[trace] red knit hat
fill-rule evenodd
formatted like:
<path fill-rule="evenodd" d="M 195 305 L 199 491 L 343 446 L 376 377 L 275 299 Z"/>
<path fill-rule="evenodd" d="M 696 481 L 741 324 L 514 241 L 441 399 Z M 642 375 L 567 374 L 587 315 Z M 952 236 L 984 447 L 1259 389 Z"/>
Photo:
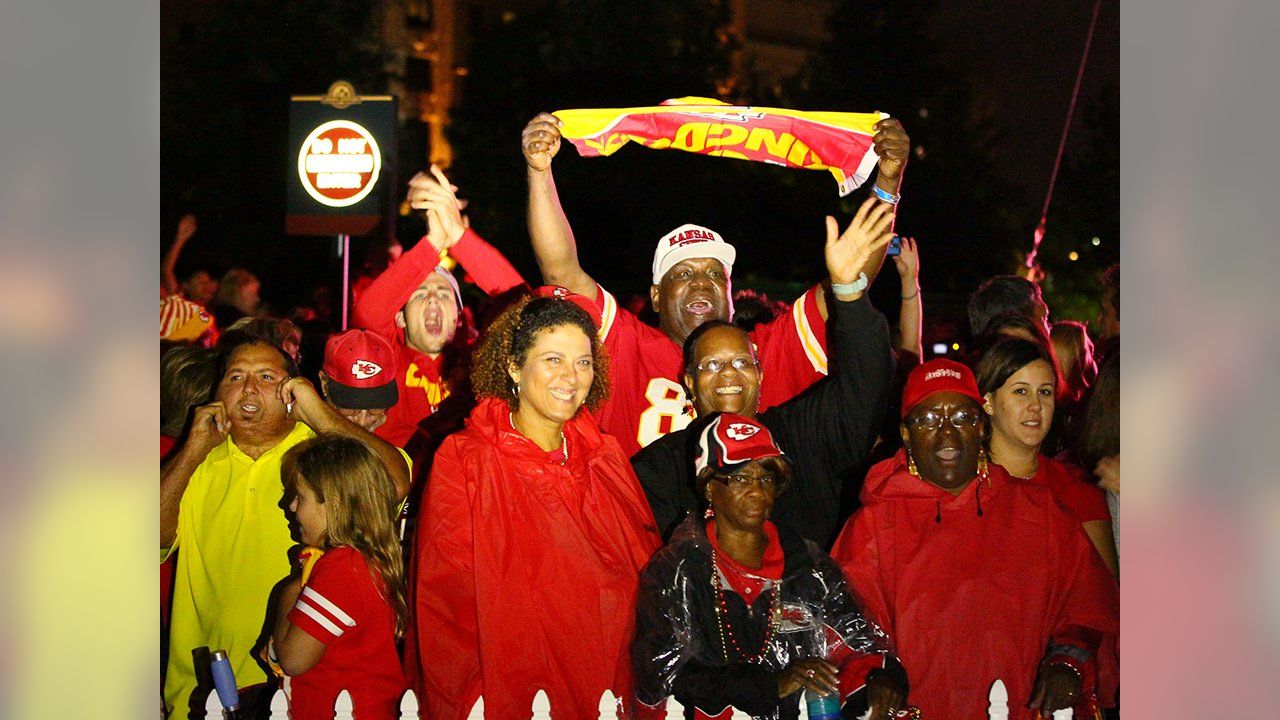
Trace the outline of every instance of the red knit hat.
<path fill-rule="evenodd" d="M 786 457 L 776 444 L 769 430 L 755 420 L 731 413 L 718 413 L 707 425 L 700 435 L 695 462 L 695 473 L 700 475 L 703 469 L 709 467 L 720 474 L 732 472 L 753 461 L 774 457 Z"/>
<path fill-rule="evenodd" d="M 965 395 L 973 399 L 981 405 L 984 401 L 971 370 L 963 364 L 943 358 L 935 358 L 914 368 L 908 377 L 903 394 L 901 414 L 904 419 L 909 411 L 930 395 L 939 392 L 951 391 Z"/>
<path fill-rule="evenodd" d="M 395 380 L 395 359 L 390 343 L 377 334 L 368 330 L 352 329 L 330 338 L 326 344 L 322 370 L 328 378 L 327 394 L 336 406 L 346 409 L 384 409 L 395 405 L 398 400 L 398 392 Z"/>

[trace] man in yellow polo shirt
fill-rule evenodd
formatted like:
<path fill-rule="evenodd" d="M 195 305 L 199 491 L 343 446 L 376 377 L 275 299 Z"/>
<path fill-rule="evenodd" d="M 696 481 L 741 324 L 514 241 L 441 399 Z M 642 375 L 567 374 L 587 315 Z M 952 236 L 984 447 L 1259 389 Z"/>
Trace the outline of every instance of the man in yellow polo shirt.
<path fill-rule="evenodd" d="M 297 377 L 297 366 L 285 352 L 257 335 L 227 333 L 222 342 L 222 371 L 214 402 L 198 408 L 185 444 L 161 470 L 161 560 L 180 547 L 175 583 L 165 695 L 166 708 L 172 718 L 185 718 L 196 682 L 192 652 L 193 648 L 226 649 L 241 688 L 264 682 L 265 676 L 250 654 L 264 623 L 268 596 L 273 586 L 290 572 L 286 553 L 293 544 L 281 502 L 283 494 L 279 465 L 286 450 L 318 433 L 356 438 L 366 443 L 384 461 L 401 500 L 409 493 L 409 470 L 399 450 L 351 422 L 324 401 L 307 380 Z"/>

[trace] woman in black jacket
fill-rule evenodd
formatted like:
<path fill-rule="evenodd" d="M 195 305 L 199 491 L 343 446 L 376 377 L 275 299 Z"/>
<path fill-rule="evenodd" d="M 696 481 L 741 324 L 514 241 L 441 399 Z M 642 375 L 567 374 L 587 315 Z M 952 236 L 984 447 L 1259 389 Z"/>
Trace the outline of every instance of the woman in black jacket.
<path fill-rule="evenodd" d="M 857 717 L 870 707 L 872 720 L 894 717 L 906 700 L 906 678 L 881 631 L 864 618 L 837 565 L 813 543 L 768 521 L 775 497 L 790 483 L 791 467 L 763 425 L 740 415 L 716 414 L 701 433 L 696 463 L 701 495 L 710 506 L 706 521 L 690 517 L 678 527 L 669 544 L 655 555 L 642 573 L 635 634 L 631 651 L 640 716 L 662 713 L 666 698 L 673 695 L 686 709 L 686 717 L 715 717 L 731 706 L 756 717 L 783 719 L 797 718 L 800 690 L 837 697 L 846 717 Z"/>

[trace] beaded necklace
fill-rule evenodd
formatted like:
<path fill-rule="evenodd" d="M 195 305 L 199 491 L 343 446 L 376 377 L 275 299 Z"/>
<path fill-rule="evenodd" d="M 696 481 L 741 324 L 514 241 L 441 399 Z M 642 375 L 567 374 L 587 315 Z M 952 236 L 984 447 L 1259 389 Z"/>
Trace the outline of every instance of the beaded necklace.
<path fill-rule="evenodd" d="M 772 591 L 769 606 L 769 622 L 759 651 L 753 654 L 746 653 L 739 644 L 734 634 L 732 626 L 728 618 L 727 604 L 723 587 L 720 581 L 716 552 L 712 550 L 712 564 L 711 583 L 716 595 L 715 611 L 721 649 L 725 662 L 729 663 L 727 638 L 738 654 L 753 664 L 763 664 L 768 648 L 778 626 L 780 617 L 780 581 L 772 581 Z"/>

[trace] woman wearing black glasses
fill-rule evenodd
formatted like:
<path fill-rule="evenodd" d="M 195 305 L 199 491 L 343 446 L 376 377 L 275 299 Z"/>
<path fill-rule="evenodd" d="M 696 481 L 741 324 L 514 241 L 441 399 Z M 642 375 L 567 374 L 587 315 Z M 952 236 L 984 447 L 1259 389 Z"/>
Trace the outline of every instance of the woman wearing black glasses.
<path fill-rule="evenodd" d="M 1115 669 L 1108 640 L 1118 631 L 1118 588 L 1079 526 L 1058 507 L 1048 487 L 1014 479 L 1002 467 L 988 460 L 984 446 L 986 419 L 974 374 L 962 364 L 937 358 L 912 370 L 904 390 L 901 432 L 906 448 L 870 470 L 862 490 L 863 507 L 845 526 L 831 551 L 868 613 L 895 641 L 897 653 L 911 679 L 911 699 L 925 718 L 983 717 L 994 680 L 1002 679 L 1009 693 L 1009 720 L 1030 720 L 1072 706 L 1079 717 L 1094 717 L 1098 673 Z"/>
<path fill-rule="evenodd" d="M 893 719 L 906 700 L 906 680 L 881 631 L 866 620 L 835 563 L 813 543 L 769 521 L 774 502 L 791 485 L 791 464 L 762 423 L 740 415 L 715 413 L 699 436 L 695 467 L 706 516 L 687 518 L 642 572 L 632 659 L 640 719 L 666 717 L 665 699 L 672 695 L 686 708 L 686 718 L 714 718 L 732 707 L 758 718 L 797 718 L 801 691 L 809 691 L 810 718 L 838 717 L 843 705 L 846 717 L 857 717 L 870 707 L 872 720 Z"/>

